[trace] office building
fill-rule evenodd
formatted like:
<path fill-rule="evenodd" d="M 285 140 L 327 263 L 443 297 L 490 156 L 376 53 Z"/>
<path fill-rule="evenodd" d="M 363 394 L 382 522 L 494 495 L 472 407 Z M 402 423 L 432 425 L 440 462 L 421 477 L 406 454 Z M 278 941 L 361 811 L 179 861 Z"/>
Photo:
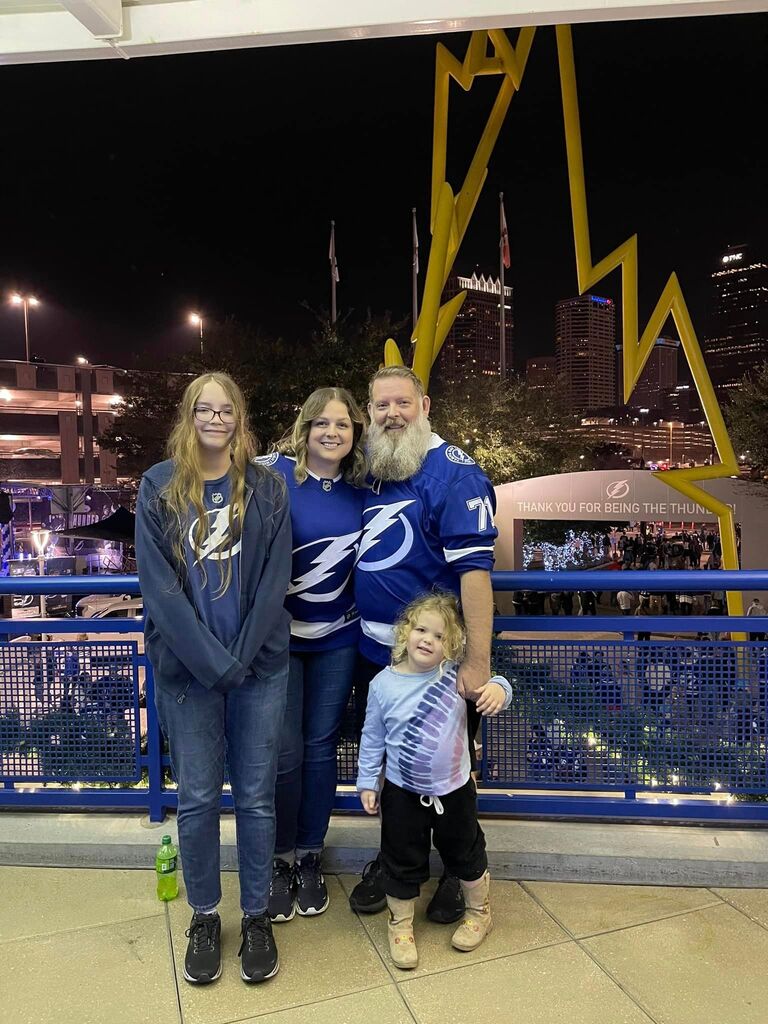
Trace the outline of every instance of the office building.
<path fill-rule="evenodd" d="M 450 382 L 469 376 L 499 376 L 501 335 L 500 316 L 501 283 L 499 279 L 474 273 L 471 277 L 450 275 L 443 292 L 443 303 L 462 291 L 467 290 L 467 296 L 449 332 L 435 366 L 435 372 L 441 381 Z M 513 336 L 512 287 L 505 285 L 505 339 L 506 375 L 510 376 L 513 366 Z"/>
<path fill-rule="evenodd" d="M 678 351 L 681 343 L 675 339 L 658 337 L 633 391 L 626 405 L 634 409 L 642 408 L 664 410 L 670 394 L 675 392 L 678 385 Z M 622 346 L 617 346 L 617 397 L 619 405 L 623 404 L 623 359 Z"/>
<path fill-rule="evenodd" d="M 538 356 L 527 359 L 526 364 L 525 380 L 528 387 L 535 390 L 547 390 L 553 386 L 557 377 L 556 356 Z"/>
<path fill-rule="evenodd" d="M 714 456 L 714 446 L 710 432 L 705 422 L 689 424 L 678 421 L 662 419 L 650 421 L 642 416 L 634 416 L 627 413 L 621 416 L 606 416 L 590 415 L 582 417 L 574 432 L 591 446 L 612 445 L 631 453 L 632 462 L 637 466 L 684 467 L 707 464 Z"/>
<path fill-rule="evenodd" d="M 718 260 L 717 268 L 711 275 L 710 310 L 709 323 L 704 345 L 705 357 L 714 386 L 721 396 L 739 385 L 745 374 L 749 374 L 768 359 L 768 263 L 754 253 L 749 245 L 730 246 Z"/>
<path fill-rule="evenodd" d="M 616 400 L 615 309 L 612 299 L 589 295 L 558 301 L 555 316 L 556 328 L 555 345 L 557 374 L 563 378 L 573 411 L 614 407 Z"/>

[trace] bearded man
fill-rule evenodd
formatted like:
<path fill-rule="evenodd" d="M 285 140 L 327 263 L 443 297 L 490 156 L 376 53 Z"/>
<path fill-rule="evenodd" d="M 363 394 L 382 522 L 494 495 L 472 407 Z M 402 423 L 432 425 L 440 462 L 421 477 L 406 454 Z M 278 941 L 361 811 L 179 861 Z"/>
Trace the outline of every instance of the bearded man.
<path fill-rule="evenodd" d="M 460 693 L 471 698 L 491 678 L 490 659 L 493 612 L 491 578 L 497 532 L 494 525 L 495 495 L 489 480 L 469 455 L 432 432 L 428 415 L 431 404 L 418 377 L 404 366 L 381 368 L 370 380 L 368 453 L 373 484 L 365 499 L 362 536 L 355 572 L 355 591 L 362 627 L 356 689 L 357 708 L 365 708 L 368 682 L 390 662 L 393 626 L 403 608 L 417 596 L 434 588 L 455 593 L 459 597 L 466 628 L 466 651 L 456 679 Z M 368 865 L 349 899 L 352 910 L 371 913 L 386 907 L 379 857 Z M 454 922 L 465 912 L 459 881 L 444 875 L 427 912 L 430 919 L 443 923 Z M 473 738 L 478 720 L 474 713 L 470 718 L 470 733 Z M 474 764 L 474 743 L 469 744 Z"/>

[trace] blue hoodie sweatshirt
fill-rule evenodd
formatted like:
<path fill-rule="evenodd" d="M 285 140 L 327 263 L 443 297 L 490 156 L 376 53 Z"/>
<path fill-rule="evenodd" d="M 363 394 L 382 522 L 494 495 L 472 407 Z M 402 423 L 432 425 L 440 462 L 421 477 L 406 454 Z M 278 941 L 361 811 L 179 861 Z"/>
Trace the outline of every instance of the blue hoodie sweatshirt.
<path fill-rule="evenodd" d="M 240 623 L 234 640 L 225 646 L 215 636 L 198 611 L 188 573 L 176 564 L 170 541 L 176 528 L 161 495 L 174 470 L 170 460 L 152 466 L 143 476 L 138 495 L 136 519 L 136 554 L 145 612 L 145 647 L 155 673 L 156 684 L 171 690 L 178 698 L 185 692 L 193 678 L 207 688 L 225 692 L 240 685 L 247 674 L 268 675 L 287 664 L 290 616 L 283 605 L 290 578 L 292 547 L 289 504 L 283 480 L 263 466 L 249 465 L 246 474 L 246 503 L 240 557 Z"/>

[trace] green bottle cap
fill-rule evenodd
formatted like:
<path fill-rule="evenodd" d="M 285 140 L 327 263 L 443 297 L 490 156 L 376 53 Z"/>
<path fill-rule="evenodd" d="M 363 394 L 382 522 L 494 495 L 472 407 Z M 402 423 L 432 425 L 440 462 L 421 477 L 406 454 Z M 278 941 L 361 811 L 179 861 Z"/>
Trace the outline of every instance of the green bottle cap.
<path fill-rule="evenodd" d="M 169 835 L 165 835 L 162 839 L 162 844 L 165 845 L 170 845 L 172 842 L 172 837 Z"/>

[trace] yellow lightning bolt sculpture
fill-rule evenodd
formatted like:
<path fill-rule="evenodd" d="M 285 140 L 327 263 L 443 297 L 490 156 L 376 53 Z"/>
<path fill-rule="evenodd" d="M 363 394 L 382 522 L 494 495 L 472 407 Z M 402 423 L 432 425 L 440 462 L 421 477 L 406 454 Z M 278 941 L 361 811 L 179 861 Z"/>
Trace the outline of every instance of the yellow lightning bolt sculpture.
<path fill-rule="evenodd" d="M 431 214 L 432 237 L 421 310 L 413 336 L 415 343 L 413 369 L 427 387 L 431 368 L 466 296 L 463 291 L 441 307 L 439 300 L 487 176 L 487 166 L 514 94 L 519 89 L 536 29 L 522 28 L 515 49 L 503 31 L 476 32 L 472 34 L 464 61 L 460 62 L 441 44 L 437 45 L 436 60 Z M 456 197 L 445 179 L 447 154 L 449 91 L 451 78 L 468 92 L 476 75 L 504 75 L 503 80 L 460 191 Z M 403 361 L 395 340 L 389 339 L 385 346 L 384 365 L 399 365 Z M 489 40 L 494 50 L 494 56 L 487 55 Z"/>
<path fill-rule="evenodd" d="M 536 28 L 522 28 L 514 48 L 503 30 L 473 33 L 463 62 L 459 62 L 441 43 L 437 45 L 434 120 L 431 216 L 432 239 L 420 315 L 413 334 L 414 348 L 413 369 L 427 388 L 431 369 L 467 294 L 463 291 L 441 307 L 440 297 L 487 176 L 487 166 L 514 93 L 520 88 Z M 671 315 L 676 326 L 721 463 L 655 474 L 671 487 L 713 513 L 718 517 L 725 569 L 739 568 L 733 510 L 697 485 L 700 481 L 731 477 L 740 471 L 676 274 L 672 272 L 641 337 L 638 323 L 637 238 L 635 234 L 596 264 L 592 262 L 573 48 L 570 27 L 560 26 L 556 28 L 579 293 L 584 293 L 617 267 L 622 269 L 623 378 L 625 402 L 631 395 L 667 318 Z M 503 75 L 504 77 L 462 187 L 456 197 L 446 179 L 449 91 L 452 78 L 467 92 L 477 75 Z M 385 366 L 403 364 L 396 342 L 389 338 L 384 351 Z M 744 614 L 741 593 L 728 593 L 728 609 L 731 615 Z M 489 41 L 494 55 L 488 55 Z"/>

